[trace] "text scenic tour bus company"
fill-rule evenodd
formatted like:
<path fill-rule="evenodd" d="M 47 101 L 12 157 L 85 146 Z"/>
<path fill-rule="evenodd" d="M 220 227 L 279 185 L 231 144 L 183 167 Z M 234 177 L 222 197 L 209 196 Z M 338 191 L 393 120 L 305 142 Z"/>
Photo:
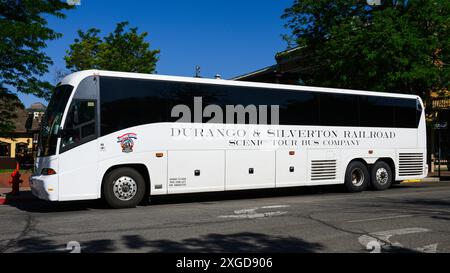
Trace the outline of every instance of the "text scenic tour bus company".
<path fill-rule="evenodd" d="M 132 207 L 151 195 L 319 185 L 343 184 L 349 192 L 360 192 L 370 187 L 376 190 L 385 190 L 397 181 L 422 178 L 427 175 L 426 154 L 426 132 L 424 106 L 419 96 L 364 91 L 194 78 L 90 70 L 73 73 L 64 78 L 56 88 L 43 118 L 34 173 L 30 179 L 32 193 L 42 199 L 54 201 L 82 200 L 103 198 L 114 208 Z"/>

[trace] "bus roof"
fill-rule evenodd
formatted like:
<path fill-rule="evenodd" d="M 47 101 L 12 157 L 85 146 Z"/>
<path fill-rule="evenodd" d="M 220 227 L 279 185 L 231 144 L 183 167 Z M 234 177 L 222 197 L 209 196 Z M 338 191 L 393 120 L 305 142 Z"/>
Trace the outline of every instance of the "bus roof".
<path fill-rule="evenodd" d="M 392 93 L 369 91 L 347 89 L 331 88 L 307 86 L 280 84 L 238 81 L 219 79 L 213 79 L 189 77 L 173 76 L 152 74 L 148 74 L 125 72 L 98 70 L 85 70 L 70 74 L 63 78 L 60 84 L 69 84 L 76 87 L 80 81 L 87 77 L 95 75 L 102 76 L 119 77 L 137 79 L 162 80 L 170 81 L 196 83 L 213 84 L 235 86 L 267 88 L 286 90 L 308 91 L 352 94 L 389 97 L 408 98 L 420 99 L 420 97 L 416 95 L 412 95 L 396 93 Z"/>

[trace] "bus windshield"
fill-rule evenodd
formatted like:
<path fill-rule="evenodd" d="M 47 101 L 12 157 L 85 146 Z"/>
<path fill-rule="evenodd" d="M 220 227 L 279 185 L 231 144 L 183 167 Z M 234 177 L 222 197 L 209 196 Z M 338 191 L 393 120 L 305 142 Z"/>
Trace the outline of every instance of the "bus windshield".
<path fill-rule="evenodd" d="M 51 99 L 47 108 L 41 124 L 41 130 L 39 136 L 39 144 L 38 157 L 55 155 L 56 151 L 58 135 L 63 114 L 74 86 L 68 85 L 62 85 L 57 87 L 56 87 Z"/>

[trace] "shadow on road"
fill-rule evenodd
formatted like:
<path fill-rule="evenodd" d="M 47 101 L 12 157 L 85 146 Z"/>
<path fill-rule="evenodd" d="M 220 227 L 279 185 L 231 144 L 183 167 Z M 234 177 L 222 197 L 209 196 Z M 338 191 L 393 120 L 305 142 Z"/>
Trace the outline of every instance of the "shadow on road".
<path fill-rule="evenodd" d="M 315 252 L 323 248 L 321 244 L 307 242 L 301 239 L 294 237 L 271 236 L 259 233 L 245 232 L 227 235 L 219 234 L 210 234 L 196 238 L 185 239 L 179 242 L 168 240 L 160 240 L 148 241 L 140 235 L 126 235 L 122 237 L 125 244 L 128 249 L 143 250 L 147 248 L 153 249 L 153 251 L 162 252 L 241 252 Z"/>
<path fill-rule="evenodd" d="M 450 207 L 450 199 L 446 198 L 421 198 L 406 196 L 403 198 L 392 199 L 388 197 L 379 197 L 381 201 L 377 203 L 376 199 L 369 200 L 359 203 L 374 214 L 377 213 L 390 213 L 394 212 L 406 214 L 410 214 L 416 216 L 422 216 L 440 220 L 450 220 L 450 211 L 448 210 Z M 401 189 L 402 187 L 398 186 L 392 189 Z"/>
<path fill-rule="evenodd" d="M 165 240 L 148 240 L 140 235 L 125 235 L 119 240 L 114 241 L 109 239 L 102 240 L 80 241 L 81 252 L 147 252 L 168 253 L 191 252 L 214 253 L 228 253 L 251 252 L 255 253 L 276 252 L 316 252 L 323 249 L 322 244 L 307 242 L 297 237 L 273 236 L 259 233 L 247 232 L 226 235 L 220 234 L 209 234 L 195 238 L 190 238 L 179 241 Z M 8 249 L 3 249 L 9 252 L 70 252 L 70 250 L 66 250 L 64 245 L 58 245 L 54 242 L 45 238 L 30 238 L 17 241 Z"/>
<path fill-rule="evenodd" d="M 153 206 L 168 204 L 191 203 L 201 203 L 206 204 L 217 201 L 254 199 L 276 197 L 300 196 L 326 194 L 336 193 L 349 194 L 345 192 L 343 185 L 328 185 L 324 186 L 308 186 L 270 189 L 242 190 L 219 192 L 199 193 L 177 194 L 156 196 L 152 196 L 150 204 Z M 102 200 L 52 202 L 40 200 L 33 196 L 30 191 L 24 191 L 19 198 L 10 198 L 7 205 L 29 212 L 45 213 L 56 212 L 80 211 L 92 209 L 109 209 L 110 207 Z M 425 185 L 420 183 L 415 184 L 401 184 L 395 185 L 387 191 L 394 191 L 415 188 L 421 188 L 429 186 L 429 184 Z M 149 203 L 144 201 L 142 205 L 146 205 Z"/>
<path fill-rule="evenodd" d="M 17 196 L 7 195 L 6 197 L 7 201 L 6 206 L 11 206 L 23 211 L 30 212 L 37 212 L 41 213 L 58 212 L 79 211 L 91 209 L 106 209 L 109 207 L 100 200 L 79 201 L 57 202 L 52 202 L 41 200 L 36 197 L 32 195 L 31 191 L 23 191 Z"/>
<path fill-rule="evenodd" d="M 326 186 L 308 186 L 285 188 L 268 189 L 246 190 L 238 190 L 221 192 L 201 193 L 193 193 L 178 195 L 154 196 L 151 197 L 151 205 L 179 203 L 187 203 L 198 202 L 205 203 L 217 201 L 248 199 L 254 199 L 276 197 L 298 196 L 318 194 L 340 193 L 344 192 L 342 185 L 328 185 Z"/>
<path fill-rule="evenodd" d="M 271 189 L 251 190 L 246 190 L 221 192 L 178 194 L 162 196 L 155 196 L 151 197 L 151 205 L 186 203 L 201 202 L 206 203 L 208 202 L 230 200 L 265 198 L 270 197 L 297 196 L 313 194 L 319 194 L 343 192 L 342 186 L 336 186 L 321 186 Z M 75 201 L 54 202 L 44 201 L 33 196 L 30 191 L 23 191 L 19 197 L 9 199 L 7 205 L 11 206 L 24 211 L 42 213 L 58 212 L 79 211 L 93 209 L 109 209 L 109 206 L 101 200 Z M 142 205 L 146 205 L 149 203 L 144 201 Z"/>

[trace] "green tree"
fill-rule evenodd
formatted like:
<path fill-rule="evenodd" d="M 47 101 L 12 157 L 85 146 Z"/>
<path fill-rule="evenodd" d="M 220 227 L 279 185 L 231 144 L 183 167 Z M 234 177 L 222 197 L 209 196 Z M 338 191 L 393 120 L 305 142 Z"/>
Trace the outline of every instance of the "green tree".
<path fill-rule="evenodd" d="M 85 32 L 78 30 L 79 37 L 75 41 L 70 47 L 65 57 L 66 67 L 72 71 L 77 71 L 89 69 L 97 69 L 118 71 L 146 73 L 154 73 L 158 59 L 159 50 L 150 50 L 150 44 L 144 40 L 149 33 L 145 32 L 139 34 L 137 28 L 130 28 L 126 30 L 128 22 L 122 22 L 117 24 L 115 31 L 102 38 L 99 37 L 100 29 L 91 28 Z"/>
<path fill-rule="evenodd" d="M 424 97 L 432 90 L 441 90 L 449 87 L 450 73 L 449 67 L 450 51 L 450 1 L 444 0 L 381 1 L 380 6 L 369 6 L 366 0 L 296 0 L 292 6 L 286 9 L 282 17 L 287 20 L 286 27 L 293 31 L 287 40 L 295 41 L 297 45 L 302 47 L 306 58 L 304 65 L 309 71 L 304 80 L 306 84 L 322 86 L 363 89 L 388 92 L 414 93 Z"/>
<path fill-rule="evenodd" d="M 46 42 L 61 37 L 61 34 L 56 32 L 47 26 L 46 16 L 51 15 L 61 18 L 65 18 L 63 11 L 73 7 L 58 0 L 0 0 L 0 113 L 0 133 L 2 134 L 12 129 L 12 120 L 15 118 L 14 111 L 16 107 L 23 107 L 16 95 L 18 92 L 22 93 L 31 94 L 47 99 L 50 97 L 52 86 L 49 82 L 41 80 L 40 77 L 47 73 L 52 61 L 43 51 L 46 46 Z"/>
<path fill-rule="evenodd" d="M 17 95 L 10 92 L 4 91 L 0 91 L 0 136 L 8 136 L 7 132 L 10 132 L 16 128 L 13 121 L 17 116 L 17 109 L 23 109 L 24 107 Z"/>

